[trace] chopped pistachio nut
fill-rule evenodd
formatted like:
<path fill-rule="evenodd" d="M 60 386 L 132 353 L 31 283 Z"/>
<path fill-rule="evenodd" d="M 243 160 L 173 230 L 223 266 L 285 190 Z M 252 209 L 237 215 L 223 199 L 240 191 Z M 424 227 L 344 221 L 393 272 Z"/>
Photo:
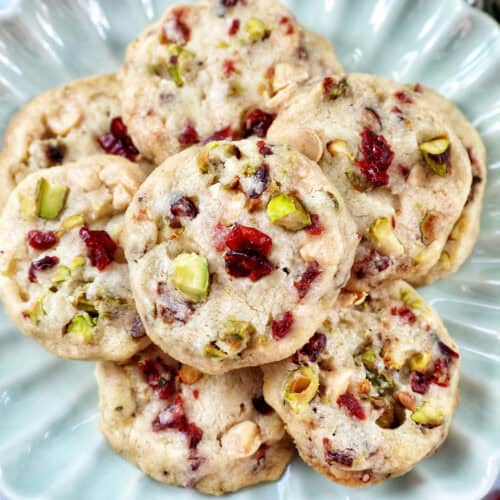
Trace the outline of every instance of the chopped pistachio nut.
<path fill-rule="evenodd" d="M 207 298 L 209 289 L 209 281 L 208 262 L 206 258 L 195 253 L 184 253 L 177 256 L 172 262 L 173 270 L 172 282 L 176 288 L 184 294 L 191 300 L 195 302 L 202 302 Z"/>
<path fill-rule="evenodd" d="M 400 255 L 404 252 L 404 248 L 396 236 L 392 225 L 392 221 L 391 217 L 383 217 L 375 220 L 370 227 L 369 232 L 371 238 L 377 242 L 380 247 L 391 255 Z"/>
<path fill-rule="evenodd" d="M 264 22 L 258 18 L 252 17 L 246 23 L 244 27 L 245 32 L 246 32 L 250 42 L 257 42 L 263 40 L 269 36 L 270 30 L 266 26 Z"/>
<path fill-rule="evenodd" d="M 191 385 L 195 383 L 200 380 L 203 375 L 200 371 L 195 368 L 188 365 L 183 364 L 179 371 L 179 377 L 183 384 Z"/>
<path fill-rule="evenodd" d="M 284 391 L 284 398 L 288 403 L 294 412 L 298 413 L 306 405 L 312 400 L 318 391 L 319 385 L 318 375 L 308 366 L 303 366 L 289 374 Z"/>
<path fill-rule="evenodd" d="M 406 305 L 412 308 L 419 309 L 423 309 L 423 302 L 413 290 L 408 288 L 402 290 L 400 296 L 402 302 Z"/>
<path fill-rule="evenodd" d="M 84 286 L 77 290 L 73 299 L 72 304 L 76 309 L 92 313 L 97 313 L 97 307 L 95 303 L 87 298 L 86 293 L 86 287 Z"/>
<path fill-rule="evenodd" d="M 65 186 L 51 183 L 46 179 L 42 177 L 39 182 L 37 206 L 38 206 L 38 217 L 48 220 L 57 218 L 65 205 L 69 188 Z"/>
<path fill-rule="evenodd" d="M 343 140 L 336 139 L 331 141 L 327 144 L 327 149 L 329 153 L 333 156 L 337 154 L 344 155 L 352 162 L 356 161 L 355 160 L 355 156 L 350 152 L 347 142 Z"/>
<path fill-rule="evenodd" d="M 373 348 L 369 348 L 363 352 L 361 356 L 361 361 L 362 359 L 363 364 L 367 369 L 372 371 L 376 369 L 376 365 L 377 357 L 375 352 Z"/>
<path fill-rule="evenodd" d="M 54 275 L 52 279 L 52 283 L 61 283 L 66 281 L 70 279 L 71 275 L 71 270 L 68 266 L 60 265 L 56 270 Z"/>
<path fill-rule="evenodd" d="M 62 228 L 67 231 L 72 229 L 76 227 L 83 226 L 85 221 L 84 220 L 83 216 L 79 214 L 70 217 L 64 220 L 62 224 Z"/>
<path fill-rule="evenodd" d="M 204 349 L 204 354 L 209 357 L 213 357 L 217 358 L 224 359 L 228 357 L 228 354 L 224 352 L 213 342 L 207 344 Z"/>
<path fill-rule="evenodd" d="M 86 261 L 85 262 L 85 257 L 84 257 L 80 255 L 73 258 L 69 267 L 73 271 L 79 268 L 84 266 Z"/>
<path fill-rule="evenodd" d="M 217 46 L 217 48 L 225 49 L 230 47 L 230 44 L 228 42 L 221 40 L 223 41 L 219 41 L 216 46 Z"/>
<path fill-rule="evenodd" d="M 82 312 L 73 317 L 67 329 L 67 333 L 78 335 L 82 337 L 87 343 L 93 343 L 95 340 L 95 327 L 97 323 L 97 318 L 93 318 L 86 312 Z"/>
<path fill-rule="evenodd" d="M 267 206 L 267 216 L 270 222 L 291 231 L 297 231 L 302 229 L 311 225 L 311 217 L 299 201 L 294 196 L 286 194 L 281 194 L 271 199 Z"/>
<path fill-rule="evenodd" d="M 450 142 L 448 138 L 444 137 L 440 137 L 419 144 L 419 149 L 423 156 L 425 162 L 432 172 L 437 175 L 444 177 L 448 174 L 449 159 L 450 153 Z"/>
<path fill-rule="evenodd" d="M 362 192 L 370 191 L 373 187 L 371 183 L 363 176 L 359 174 L 353 170 L 345 171 L 345 175 L 348 180 L 353 188 L 357 191 Z"/>
<path fill-rule="evenodd" d="M 379 427 L 386 429 L 394 429 L 402 425 L 406 418 L 406 413 L 404 407 L 397 401 L 391 398 L 386 400 L 385 405 L 384 411 L 375 422 Z"/>
<path fill-rule="evenodd" d="M 411 417 L 414 422 L 428 427 L 435 427 L 440 425 L 443 423 L 444 417 L 443 413 L 428 402 L 425 402 L 422 406 L 418 408 L 413 412 Z"/>
<path fill-rule="evenodd" d="M 414 262 L 418 265 L 422 264 L 426 264 L 430 261 L 435 262 L 439 257 L 439 247 L 432 244 L 420 251 L 414 258 Z"/>
<path fill-rule="evenodd" d="M 450 255 L 447 251 L 443 251 L 440 256 L 438 263 L 443 269 L 447 270 L 451 269 L 451 259 Z"/>
<path fill-rule="evenodd" d="M 44 291 L 39 297 L 36 301 L 31 307 L 28 311 L 29 318 L 33 324 L 37 324 L 42 316 L 46 316 L 46 312 L 43 306 L 43 302 L 50 291 Z"/>
<path fill-rule="evenodd" d="M 420 373 L 424 373 L 427 369 L 431 361 L 432 357 L 430 353 L 426 352 L 419 352 L 412 355 L 410 359 L 410 369 Z"/>
<path fill-rule="evenodd" d="M 421 237 L 423 242 L 426 246 L 431 244 L 436 238 L 435 225 L 440 216 L 435 212 L 429 210 L 424 216 L 420 224 Z"/>

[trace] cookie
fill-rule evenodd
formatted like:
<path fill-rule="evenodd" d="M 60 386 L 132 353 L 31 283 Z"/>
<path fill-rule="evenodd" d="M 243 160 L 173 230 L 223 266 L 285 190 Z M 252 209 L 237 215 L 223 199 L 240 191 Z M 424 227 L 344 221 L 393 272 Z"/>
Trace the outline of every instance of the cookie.
<path fill-rule="evenodd" d="M 61 166 L 38 171 L 29 175 L 12 191 L 0 221 L 0 295 L 4 302 L 6 311 L 22 332 L 34 339 L 50 352 L 62 358 L 82 359 L 125 360 L 149 344 L 131 294 L 127 265 L 119 242 L 124 226 L 124 213 L 133 195 L 145 177 L 141 169 L 126 159 L 107 155 L 98 155 Z"/>
<path fill-rule="evenodd" d="M 315 163 L 285 146 L 269 144 L 261 140 L 247 139 L 235 142 L 223 141 L 191 148 L 171 157 L 153 172 L 136 194 L 126 214 L 125 252 L 129 263 L 132 288 L 140 314 L 150 338 L 172 357 L 207 373 L 216 374 L 286 358 L 307 341 L 326 316 L 341 287 L 348 277 L 358 239 L 354 226 L 341 198 Z"/>
<path fill-rule="evenodd" d="M 458 399 L 458 386 L 460 363 L 458 351 L 438 315 L 411 286 L 402 281 L 386 282 L 366 295 L 347 293 L 341 297 L 328 319 L 309 342 L 290 360 L 264 366 L 264 395 L 266 400 L 279 414 L 296 444 L 301 457 L 319 472 L 334 481 L 351 486 L 372 485 L 408 472 L 417 462 L 436 451 L 446 438 Z"/>
<path fill-rule="evenodd" d="M 277 117 L 268 132 L 269 140 L 290 144 L 317 161 L 330 179 L 340 191 L 362 235 L 362 241 L 358 249 L 349 287 L 353 289 L 366 289 L 388 279 L 404 278 L 415 279 L 426 275 L 438 260 L 448 237 L 462 210 L 470 190 L 471 180 L 471 167 L 467 153 L 456 134 L 442 117 L 433 111 L 420 99 L 411 95 L 399 84 L 377 76 L 361 74 L 349 74 L 342 77 L 327 77 L 299 85 L 296 91 L 281 101 Z"/>
<path fill-rule="evenodd" d="M 96 372 L 99 389 L 100 411 L 99 427 L 113 448 L 153 478 L 162 482 L 196 489 L 204 493 L 219 495 L 259 483 L 278 479 L 294 454 L 294 448 L 278 416 L 264 401 L 262 395 L 262 375 L 259 369 L 243 369 L 220 376 L 203 375 L 192 367 L 178 363 L 155 347 L 151 347 L 122 365 L 109 362 L 98 362 Z"/>
<path fill-rule="evenodd" d="M 479 233 L 481 213 L 487 175 L 487 162 L 486 149 L 479 134 L 459 108 L 451 101 L 429 88 L 421 85 L 417 84 L 410 89 L 420 95 L 434 109 L 444 115 L 466 149 L 472 166 L 472 181 L 469 194 L 463 210 L 450 235 L 445 245 L 438 262 L 427 275 L 417 280 L 410 280 L 415 285 L 427 285 L 449 276 L 458 270 L 471 253 Z"/>
<path fill-rule="evenodd" d="M 141 151 L 159 164 L 169 156 L 192 144 L 205 141 L 209 137 L 223 139 L 255 135 L 263 138 L 274 116 L 266 111 L 267 102 L 279 90 L 295 82 L 341 70 L 330 43 L 317 34 L 312 34 L 298 24 L 289 10 L 273 0 L 209 0 L 190 5 L 175 6 L 168 9 L 157 23 L 150 26 L 129 46 L 124 67 L 124 92 L 123 101 L 124 117 L 134 141 Z"/>
<path fill-rule="evenodd" d="M 123 156 L 138 162 L 147 174 L 153 169 L 152 165 L 143 159 L 127 134 L 127 130 L 121 119 L 121 107 L 120 100 L 121 84 L 115 74 L 106 74 L 74 81 L 62 87 L 50 90 L 40 95 L 24 106 L 12 119 L 7 129 L 4 140 L 4 149 L 0 155 L 0 202 L 3 207 L 9 194 L 16 185 L 29 174 L 50 167 L 76 161 L 94 154 L 108 153 Z"/>

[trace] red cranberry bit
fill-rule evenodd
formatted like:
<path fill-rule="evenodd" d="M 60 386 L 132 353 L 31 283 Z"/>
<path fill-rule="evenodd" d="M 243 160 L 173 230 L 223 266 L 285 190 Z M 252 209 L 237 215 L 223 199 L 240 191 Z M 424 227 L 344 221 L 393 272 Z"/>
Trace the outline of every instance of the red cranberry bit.
<path fill-rule="evenodd" d="M 273 113 L 268 113 L 258 108 L 255 108 L 247 113 L 244 123 L 244 136 L 247 137 L 254 135 L 261 138 L 265 137 L 269 128 L 273 122 L 277 115 Z"/>
<path fill-rule="evenodd" d="M 330 441 L 328 438 L 324 438 L 323 441 L 325 461 L 331 466 L 334 462 L 347 467 L 352 467 L 353 463 L 353 457 L 347 451 L 331 450 L 330 447 Z"/>
<path fill-rule="evenodd" d="M 447 359 L 438 359 L 434 365 L 434 369 L 432 375 L 432 383 L 442 387 L 448 387 L 450 379 L 449 363 Z"/>
<path fill-rule="evenodd" d="M 195 204 L 190 198 L 183 196 L 176 196 L 173 200 L 170 206 L 170 210 L 171 214 L 177 217 L 183 216 L 188 218 L 193 219 L 198 215 L 198 209 Z"/>
<path fill-rule="evenodd" d="M 114 259 L 114 255 L 118 247 L 106 231 L 101 230 L 95 231 L 91 230 L 86 227 L 82 227 L 79 232 L 79 235 L 86 245 L 91 263 L 92 266 L 96 267 L 99 271 L 103 271 Z"/>
<path fill-rule="evenodd" d="M 393 109 L 392 107 L 391 112 L 396 113 L 401 115 L 403 113 L 401 109 L 397 106 L 393 106 Z"/>
<path fill-rule="evenodd" d="M 179 45 L 185 45 L 190 39 L 190 28 L 182 19 L 185 10 L 181 8 L 176 8 L 172 10 L 172 17 L 166 20 L 163 26 L 163 35 L 164 33 L 166 43 L 175 43 Z"/>
<path fill-rule="evenodd" d="M 112 119 L 110 126 L 110 132 L 99 137 L 97 140 L 102 149 L 108 154 L 125 157 L 131 161 L 135 161 L 139 153 L 127 132 L 127 128 L 123 122 L 121 117 L 116 117 Z"/>
<path fill-rule="evenodd" d="M 225 248 L 226 243 L 225 241 L 229 231 L 221 222 L 216 224 L 214 232 L 212 238 L 215 248 L 217 252 L 223 252 Z"/>
<path fill-rule="evenodd" d="M 174 394 L 176 389 L 175 383 L 176 371 L 174 368 L 164 364 L 160 357 L 156 359 L 151 359 L 143 360 L 138 363 L 138 367 L 144 376 L 148 385 L 152 388 L 159 399 L 166 400 Z"/>
<path fill-rule="evenodd" d="M 411 96 L 408 92 L 404 91 L 399 91 L 395 93 L 395 97 L 402 103 L 404 104 L 408 104 L 413 103 L 413 100 Z"/>
<path fill-rule="evenodd" d="M 33 248 L 40 251 L 48 250 L 58 243 L 59 239 L 54 231 L 44 231 L 32 230 L 28 232 L 28 244 Z"/>
<path fill-rule="evenodd" d="M 240 28 L 240 23 L 239 19 L 233 19 L 230 26 L 228 30 L 228 35 L 231 36 L 235 36 L 238 32 Z"/>
<path fill-rule="evenodd" d="M 353 274 L 356 279 L 362 279 L 368 276 L 373 276 L 388 269 L 392 263 L 392 259 L 388 256 L 383 255 L 372 249 L 369 254 L 363 259 L 359 261 L 356 261 L 353 267 Z"/>
<path fill-rule="evenodd" d="M 188 441 L 188 445 L 190 449 L 196 449 L 203 436 L 203 431 L 197 426 L 193 423 L 189 423 L 184 431 L 187 437 Z"/>
<path fill-rule="evenodd" d="M 233 7 L 237 5 L 238 1 L 239 0 L 221 0 L 222 5 L 227 8 Z"/>
<path fill-rule="evenodd" d="M 207 144 L 211 142 L 217 141 L 228 140 L 238 140 L 239 136 L 237 132 L 233 131 L 232 127 L 229 126 L 215 132 L 204 141 L 203 144 Z M 236 148 L 237 152 L 236 156 L 237 156 L 238 160 L 241 156 L 238 148 Z"/>
<path fill-rule="evenodd" d="M 444 343 L 440 341 L 438 341 L 438 346 L 442 354 L 448 358 L 453 358 L 457 359 L 460 357 L 459 354 Z"/>
<path fill-rule="evenodd" d="M 193 397 L 193 398 L 197 400 L 199 397 L 200 392 L 198 391 L 200 390 L 196 389 L 192 391 Z"/>
<path fill-rule="evenodd" d="M 395 316 L 399 316 L 403 322 L 404 323 L 408 324 L 412 324 L 416 322 L 417 318 L 413 311 L 410 308 L 406 307 L 402 307 L 398 308 L 395 306 L 391 308 L 391 314 Z"/>
<path fill-rule="evenodd" d="M 349 413 L 351 417 L 356 418 L 363 421 L 366 417 L 365 412 L 363 407 L 357 398 L 350 393 L 343 393 L 337 400 L 337 404 L 344 409 Z"/>
<path fill-rule="evenodd" d="M 416 372 L 412 372 L 410 376 L 410 384 L 413 392 L 421 394 L 426 394 L 427 391 L 431 382 L 431 378 L 427 375 Z"/>
<path fill-rule="evenodd" d="M 59 258 L 55 256 L 46 256 L 31 263 L 28 273 L 28 278 L 31 283 L 36 283 L 37 281 L 36 272 L 40 271 L 44 271 L 52 268 L 56 266 L 59 262 Z"/>
<path fill-rule="evenodd" d="M 244 253 L 229 251 L 224 256 L 225 264 L 225 268 L 229 275 L 238 278 L 248 277 L 251 281 L 255 282 L 271 273 L 273 269 L 272 265 L 264 255 L 257 253 Z"/>
<path fill-rule="evenodd" d="M 196 144 L 200 142 L 198 134 L 196 130 L 192 125 L 188 124 L 178 137 L 178 141 L 180 145 L 186 146 Z"/>
<path fill-rule="evenodd" d="M 257 412 L 263 415 L 268 415 L 272 413 L 273 409 L 268 405 L 263 396 L 264 395 L 260 395 L 258 396 L 257 396 L 252 399 L 252 403 L 254 407 Z"/>
<path fill-rule="evenodd" d="M 270 254 L 272 247 L 272 240 L 269 236 L 254 228 L 237 224 L 236 224 L 226 237 L 225 243 L 229 249 L 235 252 L 250 253 L 252 252 L 261 254 L 266 257 Z"/>
<path fill-rule="evenodd" d="M 223 75 L 225 79 L 230 78 L 236 71 L 236 67 L 234 61 L 228 59 L 223 61 Z"/>
<path fill-rule="evenodd" d="M 363 159 L 357 162 L 357 164 L 368 181 L 375 187 L 387 185 L 389 181 L 389 177 L 387 171 L 394 157 L 394 154 L 386 140 L 382 135 L 378 135 L 368 128 L 365 128 L 361 133 L 361 151 L 364 157 Z"/>
<path fill-rule="evenodd" d="M 317 261 L 313 261 L 308 264 L 306 269 L 299 279 L 294 282 L 294 286 L 297 290 L 299 298 L 302 299 L 306 296 L 309 291 L 312 284 L 321 273 L 319 265 Z"/>
<path fill-rule="evenodd" d="M 306 355 L 312 362 L 316 362 L 318 358 L 325 348 L 326 347 L 327 339 L 326 335 L 320 332 L 316 332 L 306 345 L 299 350 L 300 354 Z"/>
<path fill-rule="evenodd" d="M 293 34 L 295 31 L 295 30 L 290 18 L 286 16 L 283 16 L 280 20 L 280 24 L 286 26 L 286 34 L 289 35 Z"/>
<path fill-rule="evenodd" d="M 153 422 L 152 429 L 156 432 L 162 431 L 169 428 L 171 429 L 175 429 L 182 432 L 186 429 L 188 424 L 184 409 L 183 401 L 181 396 L 177 395 L 174 402 L 166 407 L 161 411 Z"/>
<path fill-rule="evenodd" d="M 176 321 L 185 324 L 193 312 L 193 306 L 177 298 L 173 293 L 170 287 L 164 283 L 159 283 L 157 287 L 158 305 L 158 312 L 165 323 L 172 323 Z"/>
<path fill-rule="evenodd" d="M 130 329 L 130 333 L 132 337 L 132 338 L 137 339 L 142 338 L 147 335 L 143 324 L 140 317 L 136 315 L 133 321 Z"/>
<path fill-rule="evenodd" d="M 273 339 L 278 340 L 282 339 L 289 334 L 292 328 L 294 322 L 294 318 L 292 312 L 286 311 L 273 320 L 271 325 L 272 335 Z"/>
<path fill-rule="evenodd" d="M 253 186 L 251 190 L 248 195 L 250 199 L 255 199 L 260 197 L 267 188 L 269 181 L 270 176 L 269 171 L 269 166 L 265 163 L 261 164 L 255 173 L 254 172 L 253 178 L 255 181 Z"/>
<path fill-rule="evenodd" d="M 311 220 L 311 225 L 306 228 L 305 230 L 310 234 L 316 236 L 320 235 L 324 232 L 324 228 L 325 229 L 323 225 L 320 221 L 319 216 L 316 214 L 310 214 Z"/>
<path fill-rule="evenodd" d="M 258 140 L 257 143 L 258 150 L 261 155 L 266 156 L 272 155 L 273 153 L 272 149 L 262 140 Z"/>

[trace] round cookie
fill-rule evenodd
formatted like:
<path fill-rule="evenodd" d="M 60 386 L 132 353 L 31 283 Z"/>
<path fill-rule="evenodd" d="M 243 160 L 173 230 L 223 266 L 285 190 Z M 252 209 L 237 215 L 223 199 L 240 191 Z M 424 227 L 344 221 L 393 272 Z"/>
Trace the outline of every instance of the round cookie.
<path fill-rule="evenodd" d="M 0 154 L 0 204 L 3 205 L 12 189 L 26 176 L 39 170 L 77 160 L 95 154 L 109 153 L 126 157 L 133 161 L 137 161 L 147 174 L 154 167 L 143 159 L 127 134 L 127 130 L 120 117 L 121 113 L 120 95 L 121 91 L 121 83 L 115 74 L 106 74 L 74 81 L 64 86 L 47 91 L 26 104 L 13 118 L 9 124 L 4 139 L 4 149 Z"/>
<path fill-rule="evenodd" d="M 222 139 L 253 135 L 264 136 L 274 116 L 266 111 L 267 102 L 282 88 L 307 78 L 342 71 L 329 42 L 320 36 L 309 32 L 298 24 L 289 10 L 273 0 L 209 0 L 190 5 L 175 6 L 168 9 L 159 21 L 148 28 L 129 46 L 124 67 L 124 92 L 123 99 L 124 117 L 134 141 L 142 152 L 159 163 L 187 146 L 214 137 Z"/>
<path fill-rule="evenodd" d="M 459 108 L 451 101 L 428 87 L 417 84 L 412 87 L 413 92 L 419 95 L 434 109 L 444 115 L 466 149 L 472 166 L 472 182 L 469 195 L 462 212 L 447 240 L 438 262 L 427 275 L 417 280 L 410 280 L 415 286 L 428 285 L 438 280 L 443 279 L 457 271 L 471 253 L 479 233 L 481 213 L 487 175 L 487 162 L 486 149 L 479 134 Z"/>
<path fill-rule="evenodd" d="M 339 300 L 328 319 L 310 341 L 289 360 L 264 367 L 264 395 L 267 402 L 278 412 L 295 442 L 301 457 L 319 472 L 334 481 L 351 486 L 372 485 L 408 472 L 418 461 L 435 452 L 446 438 L 458 399 L 459 355 L 455 344 L 449 336 L 439 316 L 411 286 L 402 281 L 386 283 L 367 294 L 344 293 Z"/>
<path fill-rule="evenodd" d="M 192 367 L 178 363 L 156 347 L 152 346 L 122 365 L 109 362 L 98 362 L 96 372 L 99 389 L 100 411 L 99 427 L 113 448 L 153 478 L 162 482 L 196 489 L 205 493 L 219 495 L 262 482 L 278 479 L 294 454 L 294 448 L 279 417 L 265 402 L 262 396 L 262 372 L 258 369 L 243 369 L 220 376 L 203 375 Z"/>
<path fill-rule="evenodd" d="M 171 157 L 152 173 L 136 194 L 126 214 L 125 252 L 129 263 L 133 293 L 147 332 L 153 341 L 174 358 L 207 373 L 216 374 L 247 366 L 254 366 L 286 358 L 307 341 L 326 316 L 341 287 L 348 278 L 358 238 L 352 221 L 341 199 L 316 164 L 287 146 L 267 144 L 259 140 L 248 139 L 235 142 L 224 141 L 191 148 Z"/>
<path fill-rule="evenodd" d="M 429 108 L 422 100 L 410 96 L 401 85 L 383 78 L 364 74 L 347 75 L 314 80 L 299 86 L 297 90 L 281 102 L 278 115 L 268 132 L 269 140 L 290 144 L 317 161 L 342 194 L 362 236 L 355 260 L 349 289 L 366 289 L 388 279 L 402 278 L 415 279 L 426 275 L 438 260 L 448 237 L 462 210 L 470 190 L 471 180 L 471 166 L 466 152 L 459 139 L 444 119 Z"/>
<path fill-rule="evenodd" d="M 11 194 L 5 207 L 0 222 L 0 295 L 4 302 L 6 311 L 22 332 L 34 339 L 50 352 L 62 358 L 83 359 L 125 360 L 149 344 L 131 294 L 127 265 L 118 242 L 124 227 L 124 212 L 145 176 L 140 168 L 126 159 L 107 155 L 98 155 L 31 174 L 20 183 Z"/>

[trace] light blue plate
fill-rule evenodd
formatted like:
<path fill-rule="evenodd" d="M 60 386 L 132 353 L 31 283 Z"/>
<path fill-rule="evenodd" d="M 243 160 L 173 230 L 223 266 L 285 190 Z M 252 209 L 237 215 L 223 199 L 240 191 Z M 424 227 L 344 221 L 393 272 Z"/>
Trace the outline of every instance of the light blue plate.
<path fill-rule="evenodd" d="M 332 39 L 346 70 L 381 73 L 401 81 L 422 81 L 457 101 L 479 129 L 487 145 L 489 157 L 489 178 L 480 237 L 473 258 L 451 279 L 423 290 L 445 319 L 448 327 L 460 345 L 463 358 L 461 401 L 448 441 L 435 457 L 425 460 L 407 476 L 370 489 L 352 490 L 332 484 L 296 459 L 280 482 L 249 489 L 234 495 L 238 500 L 262 498 L 302 499 L 479 499 L 489 490 L 499 470 L 500 455 L 500 31 L 492 20 L 458 0 L 297 0 L 288 2 L 302 22 Z M 9 499 L 116 500 L 192 499 L 198 496 L 192 491 L 161 485 L 149 479 L 110 450 L 96 430 L 97 400 L 92 364 L 59 361 L 46 354 L 36 344 L 21 336 L 3 314 L 0 318 L 0 493 Z M 21 104 L 38 92 L 81 76 L 113 70 L 119 66 L 126 44 L 171 2 L 151 0 L 0 0 L 0 132 L 10 117 Z"/>

